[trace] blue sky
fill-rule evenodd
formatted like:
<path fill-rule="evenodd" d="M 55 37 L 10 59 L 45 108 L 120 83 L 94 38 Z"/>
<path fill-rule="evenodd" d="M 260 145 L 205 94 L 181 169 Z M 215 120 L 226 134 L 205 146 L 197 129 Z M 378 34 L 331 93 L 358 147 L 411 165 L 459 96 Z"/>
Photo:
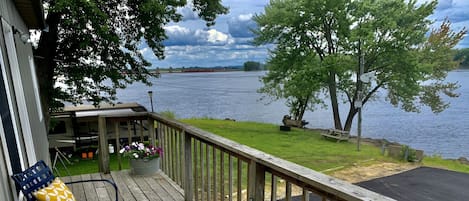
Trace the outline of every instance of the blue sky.
<path fill-rule="evenodd" d="M 264 12 L 264 6 L 268 4 L 270 0 L 223 0 L 223 4 L 231 9 L 229 14 L 218 17 L 214 26 L 210 27 L 205 27 L 205 22 L 199 19 L 188 6 L 178 11 L 183 14 L 184 20 L 176 24 L 171 24 L 165 27 L 167 33 L 169 37 L 165 43 L 166 47 L 165 52 L 166 58 L 160 61 L 155 58 L 149 49 L 145 48 L 142 51 L 147 59 L 153 63 L 153 67 L 167 68 L 170 67 L 180 67 L 199 66 L 203 67 L 241 65 L 246 61 L 253 61 L 264 62 L 268 56 L 268 49 L 273 47 L 270 45 L 255 47 L 248 42 L 253 39 L 253 34 L 248 30 L 256 25 L 251 19 L 253 15 Z M 459 30 L 463 27 L 469 27 L 469 0 L 440 0 L 437 8 L 434 14 L 429 18 L 436 21 L 435 26 L 441 23 L 447 16 L 452 23 L 455 30 Z M 469 47 L 469 36 L 459 43 L 457 48 L 462 48 Z M 426 0 L 418 0 L 419 4 Z"/>

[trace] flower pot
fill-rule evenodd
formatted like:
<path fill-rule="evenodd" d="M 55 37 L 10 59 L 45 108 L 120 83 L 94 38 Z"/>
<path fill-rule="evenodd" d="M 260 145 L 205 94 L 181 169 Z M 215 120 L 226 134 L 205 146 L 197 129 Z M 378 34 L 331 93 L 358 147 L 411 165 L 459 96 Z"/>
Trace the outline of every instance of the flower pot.
<path fill-rule="evenodd" d="M 160 164 L 160 158 L 156 158 L 151 160 L 137 159 L 132 159 L 130 160 L 131 174 L 136 175 L 150 175 L 154 174 L 159 170 Z"/>

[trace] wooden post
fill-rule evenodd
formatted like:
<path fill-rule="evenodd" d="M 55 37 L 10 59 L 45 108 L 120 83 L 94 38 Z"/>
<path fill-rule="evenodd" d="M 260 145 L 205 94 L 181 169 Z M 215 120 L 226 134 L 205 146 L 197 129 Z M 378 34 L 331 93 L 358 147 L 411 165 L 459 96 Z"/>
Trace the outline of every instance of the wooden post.
<path fill-rule="evenodd" d="M 292 186 L 291 182 L 287 181 L 286 184 L 286 190 L 285 195 L 286 193 L 285 197 L 286 195 L 285 201 L 292 201 Z"/>
<path fill-rule="evenodd" d="M 147 122 L 150 141 L 150 143 L 151 145 L 156 146 L 156 137 L 155 132 L 154 119 L 150 117 L 148 117 Z"/>
<path fill-rule="evenodd" d="M 198 162 L 198 143 L 202 143 L 201 142 L 197 140 L 196 141 L 194 137 L 194 147 L 193 145 L 194 151 L 194 171 L 195 177 L 194 181 L 195 188 L 194 186 L 195 194 L 195 200 L 198 201 L 199 195 L 198 184 L 199 186 L 199 178 L 200 178 L 198 174 L 199 171 L 198 170 L 199 165 Z"/>
<path fill-rule="evenodd" d="M 184 178 L 184 193 L 185 201 L 192 201 L 194 193 L 193 178 L 192 159 L 191 138 L 188 134 L 187 136 L 183 130 L 182 135 L 183 136 L 184 136 Z"/>
<path fill-rule="evenodd" d="M 237 189 L 237 201 L 242 201 L 242 160 L 239 158 L 237 158 Z"/>
<path fill-rule="evenodd" d="M 207 189 L 206 187 L 207 193 L 207 201 L 211 201 L 211 195 L 210 191 L 211 187 L 210 168 L 210 151 L 209 146 L 207 143 L 205 147 L 206 159 L 206 183 Z"/>
<path fill-rule="evenodd" d="M 99 140 L 98 151 L 99 149 L 99 171 L 108 174 L 110 173 L 109 162 L 110 158 L 109 157 L 108 140 L 107 136 L 106 119 L 105 117 L 98 117 Z"/>
<path fill-rule="evenodd" d="M 140 125 L 140 143 L 143 143 L 144 141 L 143 129 L 144 130 L 143 124 L 143 120 L 141 120 L 139 121 Z"/>
<path fill-rule="evenodd" d="M 212 192 L 213 194 L 212 196 L 215 201 L 217 200 L 217 159 L 216 150 L 215 146 L 212 146 L 213 152 L 212 151 L 213 167 L 213 178 L 212 176 L 213 182 L 213 188 Z"/>
<path fill-rule="evenodd" d="M 200 170 L 200 178 L 201 182 L 200 187 L 201 191 L 201 195 L 200 197 L 202 201 L 205 201 L 204 196 L 205 183 L 204 182 L 204 160 L 203 149 L 203 145 L 202 141 L 200 141 L 199 148 Z"/>
<path fill-rule="evenodd" d="M 157 121 L 156 123 L 157 127 L 156 130 L 157 128 L 157 136 L 158 142 L 157 146 L 162 147 L 162 142 L 161 131 L 162 133 L 161 129 L 161 125 L 160 122 Z"/>
<path fill-rule="evenodd" d="M 273 174 L 271 174 L 271 201 L 277 201 L 277 179 L 275 175 Z"/>
<path fill-rule="evenodd" d="M 115 131 L 116 143 L 116 150 L 118 151 L 116 151 L 118 163 L 118 170 L 122 170 L 122 166 L 121 155 L 119 152 L 121 146 L 120 143 L 120 131 L 119 126 L 120 122 L 116 121 L 114 124 Z"/>
<path fill-rule="evenodd" d="M 225 183 L 224 170 L 225 166 L 224 159 L 225 158 L 224 153 L 221 149 L 220 152 L 220 199 L 221 201 L 225 200 Z"/>
<path fill-rule="evenodd" d="M 127 128 L 128 132 L 128 145 L 131 145 L 132 143 L 132 139 L 131 124 L 129 119 L 127 122 L 127 126 L 128 130 Z"/>
<path fill-rule="evenodd" d="M 233 193 L 233 160 L 231 154 L 228 155 L 229 170 L 228 177 L 229 177 L 228 180 L 229 180 L 228 183 L 229 183 L 228 185 L 229 201 L 232 201 L 233 199 L 232 195 Z"/>
<path fill-rule="evenodd" d="M 309 197 L 309 191 L 305 188 L 303 188 L 303 190 L 302 201 L 309 201 L 310 200 Z"/>
<path fill-rule="evenodd" d="M 258 164 L 253 160 L 251 160 L 249 164 L 248 175 L 248 201 L 263 200 L 264 200 L 265 175 L 265 171 L 263 167 L 259 164 Z"/>
<path fill-rule="evenodd" d="M 184 162 L 184 136 L 185 132 L 183 130 L 179 132 L 179 147 L 180 159 L 179 163 L 180 167 L 180 172 L 181 186 L 184 186 L 184 167 L 185 169 Z"/>

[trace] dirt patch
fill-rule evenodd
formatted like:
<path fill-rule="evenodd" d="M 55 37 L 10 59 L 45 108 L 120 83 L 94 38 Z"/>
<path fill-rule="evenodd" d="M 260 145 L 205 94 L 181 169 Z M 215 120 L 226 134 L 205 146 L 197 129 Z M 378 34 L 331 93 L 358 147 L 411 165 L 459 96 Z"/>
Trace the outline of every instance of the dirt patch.
<path fill-rule="evenodd" d="M 387 162 L 383 163 L 368 165 L 356 165 L 352 167 L 336 171 L 329 175 L 344 180 L 351 183 L 355 183 L 369 180 L 373 179 L 392 175 L 413 169 L 419 167 L 419 164 L 405 163 L 391 163 Z"/>

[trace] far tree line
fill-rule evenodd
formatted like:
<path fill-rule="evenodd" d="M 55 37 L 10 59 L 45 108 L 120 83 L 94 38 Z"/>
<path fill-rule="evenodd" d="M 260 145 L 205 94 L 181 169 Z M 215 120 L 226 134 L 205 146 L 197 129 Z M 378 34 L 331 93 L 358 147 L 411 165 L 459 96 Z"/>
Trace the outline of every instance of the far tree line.
<path fill-rule="evenodd" d="M 462 49 L 458 49 L 454 50 L 455 54 L 454 59 L 454 61 L 458 61 L 460 64 L 459 68 L 469 68 L 469 48 L 464 48 Z"/>
<path fill-rule="evenodd" d="M 259 62 L 252 61 L 248 61 L 243 64 L 243 70 L 246 71 L 258 71 L 265 70 L 265 66 Z"/>

